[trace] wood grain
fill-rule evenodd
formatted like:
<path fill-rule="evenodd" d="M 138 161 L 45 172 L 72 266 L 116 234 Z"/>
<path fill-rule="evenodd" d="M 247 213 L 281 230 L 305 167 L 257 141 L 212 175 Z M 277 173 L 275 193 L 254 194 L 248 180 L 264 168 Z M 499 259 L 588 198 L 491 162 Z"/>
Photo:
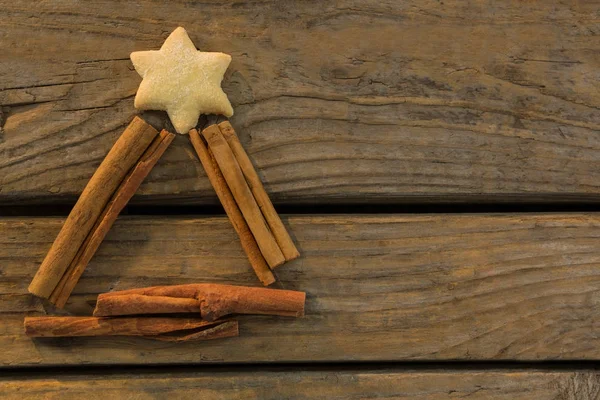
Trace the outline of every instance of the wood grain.
<path fill-rule="evenodd" d="M 516 370 L 479 372 L 475 371 L 433 371 L 423 372 L 388 369 L 384 370 L 322 370 L 312 371 L 288 369 L 282 372 L 270 371 L 238 372 L 202 370 L 175 373 L 139 371 L 111 374 L 83 374 L 63 373 L 56 375 L 38 374 L 34 375 L 12 374 L 0 379 L 0 396 L 6 400 L 37 399 L 42 398 L 67 400 L 85 398 L 92 399 L 116 399 L 161 398 L 220 400 L 229 399 L 250 400 L 291 399 L 295 400 L 312 399 L 343 400 L 390 399 L 422 399 L 435 400 L 460 398 L 494 400 L 581 400 L 596 399 L 600 394 L 600 379 L 598 373 L 589 371 L 567 372 L 549 372 Z"/>
<path fill-rule="evenodd" d="M 237 2 L 143 1 L 127 5 L 111 0 L 37 2 L 0 0 L 1 53 L 0 76 L 1 133 L 0 138 L 0 201 L 4 203 L 74 201 L 133 113 L 133 97 L 140 80 L 128 60 L 130 51 L 156 49 L 177 25 L 185 26 L 199 49 L 226 52 L 234 57 L 223 85 L 237 112 L 231 120 L 275 203 L 443 200 L 600 200 L 600 34 L 597 1 L 484 2 L 344 0 L 328 4 L 312 1 L 286 1 Z M 179 137 L 142 187 L 134 202 L 218 203 L 187 140 Z"/>
<path fill-rule="evenodd" d="M 240 338 L 207 345 L 161 345 L 141 339 L 77 338 L 70 339 L 32 340 L 23 335 L 23 316 L 55 311 L 26 293 L 27 285 L 61 226 L 61 218 L 0 218 L 0 349 L 0 364 L 6 366 L 61 364 L 132 364 L 248 362 L 426 360 L 513 360 L 598 359 L 600 355 L 599 297 L 600 283 L 600 214 L 483 215 L 434 215 L 338 216 L 282 216 L 303 256 L 277 270 L 279 288 L 307 292 L 305 316 L 301 318 L 261 316 L 240 316 Z M 227 218 L 145 218 L 119 217 L 79 282 L 66 308 L 74 314 L 91 315 L 97 293 L 148 286 L 206 282 L 260 286 Z"/>

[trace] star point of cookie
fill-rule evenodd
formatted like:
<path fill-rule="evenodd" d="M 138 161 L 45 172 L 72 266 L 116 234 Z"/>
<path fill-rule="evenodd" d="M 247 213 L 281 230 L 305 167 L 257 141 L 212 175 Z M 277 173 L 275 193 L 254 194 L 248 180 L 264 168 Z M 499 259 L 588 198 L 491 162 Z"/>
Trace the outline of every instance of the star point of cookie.
<path fill-rule="evenodd" d="M 136 70 L 143 79 L 135 98 L 134 105 L 137 109 L 146 110 L 165 110 L 177 132 L 185 134 L 195 127 L 201 114 L 220 114 L 230 117 L 233 113 L 233 109 L 226 95 L 220 85 L 224 75 L 231 61 L 231 56 L 223 53 L 213 52 L 202 52 L 197 50 L 184 28 L 178 27 L 165 41 L 160 50 L 131 52 L 131 59 Z"/>

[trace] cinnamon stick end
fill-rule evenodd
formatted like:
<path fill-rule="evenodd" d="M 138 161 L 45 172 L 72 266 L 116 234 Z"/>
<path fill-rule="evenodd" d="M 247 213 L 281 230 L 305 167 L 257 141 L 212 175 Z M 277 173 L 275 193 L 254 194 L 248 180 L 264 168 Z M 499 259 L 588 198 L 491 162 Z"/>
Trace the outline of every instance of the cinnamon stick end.
<path fill-rule="evenodd" d="M 64 308 L 68 300 L 69 295 L 70 296 L 71 292 L 66 293 L 54 294 L 57 292 L 53 292 L 53 294 L 49 297 L 49 301 L 56 306 L 56 307 L 61 309 Z"/>
<path fill-rule="evenodd" d="M 291 261 L 299 257 L 300 255 L 299 251 L 294 247 L 293 249 L 287 249 L 284 253 L 286 263 L 287 262 Z"/>
<path fill-rule="evenodd" d="M 134 117 L 128 126 L 127 129 L 135 129 L 139 131 L 150 131 L 152 135 L 156 136 L 160 132 L 153 125 L 148 123 L 145 119 L 141 118 L 139 115 L 135 115 Z"/>
<path fill-rule="evenodd" d="M 286 261 L 286 260 L 281 253 L 281 257 L 278 255 L 272 257 L 268 260 L 267 261 L 270 268 L 270 269 L 274 269 L 284 264 Z"/>
<path fill-rule="evenodd" d="M 175 134 L 165 129 L 162 129 L 160 133 L 161 137 L 167 137 L 169 138 L 169 142 L 176 136 Z"/>
<path fill-rule="evenodd" d="M 52 292 L 48 293 L 48 289 L 41 285 L 36 284 L 39 282 L 35 281 L 32 281 L 30 285 L 28 287 L 28 292 L 38 297 L 47 299 L 50 297 L 51 293 Z"/>
<path fill-rule="evenodd" d="M 259 278 L 261 282 L 264 286 L 268 286 L 276 282 L 276 280 L 272 273 L 267 276 L 259 276 Z"/>
<path fill-rule="evenodd" d="M 303 317 L 305 314 L 306 292 L 298 292 L 299 300 L 298 305 L 299 303 L 298 309 L 295 316 L 298 317 Z"/>
<path fill-rule="evenodd" d="M 33 333 L 31 330 L 29 322 L 29 317 L 25 317 L 23 323 L 24 331 L 26 335 L 26 336 L 30 337 L 34 334 Z"/>

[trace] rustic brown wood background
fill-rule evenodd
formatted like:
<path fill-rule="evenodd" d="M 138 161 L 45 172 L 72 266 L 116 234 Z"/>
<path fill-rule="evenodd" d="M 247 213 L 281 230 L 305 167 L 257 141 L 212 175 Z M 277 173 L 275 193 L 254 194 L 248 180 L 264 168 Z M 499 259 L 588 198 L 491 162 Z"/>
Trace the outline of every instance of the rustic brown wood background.
<path fill-rule="evenodd" d="M 278 399 L 282 398 L 507 399 L 600 399 L 600 376 L 592 368 L 600 357 L 600 189 L 600 2 L 596 0 L 566 1 L 343 0 L 335 2 L 301 1 L 53 1 L 45 2 L 0 0 L 0 216 L 0 378 L 0 398 L 195 398 Z M 28 294 L 26 288 L 77 196 L 134 113 L 133 99 L 140 80 L 128 57 L 133 50 L 156 49 L 176 26 L 184 26 L 200 50 L 227 52 L 234 57 L 223 84 L 236 112 L 232 121 L 278 208 L 307 213 L 283 216 L 303 256 L 278 270 L 278 287 L 307 291 L 307 317 L 296 320 L 262 317 L 241 318 L 241 337 L 209 343 L 164 344 L 140 339 L 107 338 L 32 340 L 22 334 L 23 316 L 59 312 Z M 178 137 L 133 199 L 133 206 L 148 205 L 145 214 L 120 217 L 72 295 L 65 313 L 88 315 L 98 293 L 141 286 L 205 281 L 259 285 L 186 137 Z M 432 214 L 409 213 L 425 203 Z M 453 213 L 480 209 L 484 202 L 486 213 Z M 454 209 L 445 203 L 465 204 Z"/>

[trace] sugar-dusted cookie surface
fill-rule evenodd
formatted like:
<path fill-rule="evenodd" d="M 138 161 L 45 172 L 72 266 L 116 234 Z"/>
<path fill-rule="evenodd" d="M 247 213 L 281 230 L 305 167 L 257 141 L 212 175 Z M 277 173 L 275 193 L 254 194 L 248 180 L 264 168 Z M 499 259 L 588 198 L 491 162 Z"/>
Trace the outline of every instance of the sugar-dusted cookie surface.
<path fill-rule="evenodd" d="M 202 52 L 197 50 L 184 28 L 179 27 L 170 34 L 159 51 L 141 51 L 131 53 L 131 59 L 136 70 L 143 79 L 136 95 L 134 104 L 136 108 L 143 110 L 162 110 L 167 112 L 172 123 L 178 133 L 187 134 L 189 130 L 196 126 L 200 114 L 221 114 L 228 117 L 233 115 L 233 109 L 226 95 L 220 85 L 225 72 L 231 61 L 231 55 L 217 52 Z"/>

